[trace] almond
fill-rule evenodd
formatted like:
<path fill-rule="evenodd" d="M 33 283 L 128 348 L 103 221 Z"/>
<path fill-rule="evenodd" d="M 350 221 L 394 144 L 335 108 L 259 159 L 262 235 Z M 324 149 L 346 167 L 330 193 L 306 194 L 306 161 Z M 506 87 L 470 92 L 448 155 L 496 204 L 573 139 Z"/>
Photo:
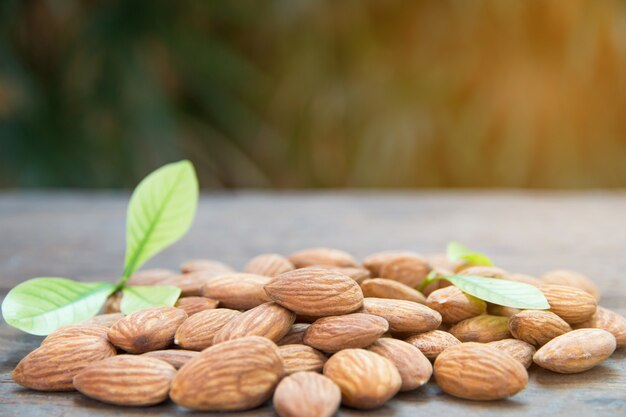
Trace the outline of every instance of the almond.
<path fill-rule="evenodd" d="M 478 342 L 485 343 L 512 337 L 508 325 L 509 319 L 506 317 L 487 315 L 482 315 L 461 321 L 454 326 L 448 331 L 462 342 Z"/>
<path fill-rule="evenodd" d="M 358 409 L 372 409 L 380 406 L 393 397 L 399 390 L 402 384 L 402 380 L 398 370 L 392 362 L 376 353 L 361 349 L 345 349 L 333 355 L 326 363 L 323 371 L 325 375 L 338 385 L 341 391 L 343 404 Z"/>
<path fill-rule="evenodd" d="M 509 354 L 521 363 L 525 368 L 529 368 L 532 363 L 532 359 L 535 352 L 536 351 L 534 346 L 521 340 L 513 339 L 503 339 L 498 341 L 489 342 L 488 345 L 505 352 Z"/>
<path fill-rule="evenodd" d="M 487 305 L 487 313 L 491 315 L 507 317 L 510 317 L 522 311 L 521 309 L 499 305 L 495 304 L 489 303 Z"/>
<path fill-rule="evenodd" d="M 105 314 L 97 315 L 86 321 L 82 324 L 93 324 L 100 325 L 104 326 L 108 328 L 112 327 L 118 320 L 125 317 L 125 315 L 121 313 L 111 313 Z"/>
<path fill-rule="evenodd" d="M 159 285 L 170 285 L 181 289 L 181 297 L 202 296 L 203 294 L 204 285 L 213 277 L 221 275 L 219 273 L 215 273 L 207 270 L 201 270 L 192 272 L 184 274 L 175 275 L 162 281 Z"/>
<path fill-rule="evenodd" d="M 360 284 L 364 295 L 364 297 L 383 298 L 405 300 L 415 302 L 422 304 L 426 304 L 426 299 L 423 294 L 415 289 L 395 280 L 380 278 L 376 278 L 372 279 L 367 279 Z"/>
<path fill-rule="evenodd" d="M 332 266 L 321 265 L 317 266 L 312 266 L 308 268 L 321 268 L 325 269 L 348 276 L 358 283 L 362 283 L 366 279 L 370 277 L 370 273 L 367 269 L 358 267 L 340 267 Z"/>
<path fill-rule="evenodd" d="M 482 277 L 501 279 L 507 279 L 509 275 L 506 271 L 500 268 L 491 266 L 471 266 L 467 267 L 463 267 L 459 273 L 463 275 L 481 276 Z"/>
<path fill-rule="evenodd" d="M 44 391 L 70 391 L 74 389 L 72 380 L 75 375 L 91 363 L 116 355 L 116 350 L 108 341 L 99 336 L 82 336 L 54 340 L 45 344 L 31 352 L 19 362 L 12 375 L 13 379 L 16 383 L 28 388 Z"/>
<path fill-rule="evenodd" d="M 539 287 L 543 285 L 543 281 L 538 278 L 526 274 L 514 273 L 512 274 L 508 274 L 507 278 L 506 279 L 531 285 L 537 287 Z"/>
<path fill-rule="evenodd" d="M 372 254 L 366 257 L 363 262 L 363 266 L 370 271 L 373 277 L 380 277 L 380 271 L 384 263 L 390 260 L 397 258 L 416 256 L 420 256 L 417 253 L 409 251 L 401 250 L 386 250 L 388 251 L 383 251 Z"/>
<path fill-rule="evenodd" d="M 596 311 L 597 307 L 597 301 L 592 295 L 585 291 L 575 287 L 556 285 L 545 285 L 540 288 L 551 307 L 551 311 L 558 315 L 570 325 L 584 322 L 590 319 Z"/>
<path fill-rule="evenodd" d="M 198 313 L 190 317 L 182 323 L 175 333 L 175 343 L 185 349 L 199 351 L 213 345 L 215 336 L 223 326 L 236 317 L 243 313 L 235 310 L 219 308 L 220 309 L 206 310 Z"/>
<path fill-rule="evenodd" d="M 234 309 L 250 309 L 266 302 L 271 301 L 265 291 L 264 286 L 270 283 L 272 279 L 268 277 L 252 274 L 239 273 L 217 276 L 210 278 L 203 287 L 203 296 L 219 301 L 222 307 Z"/>
<path fill-rule="evenodd" d="M 470 400 L 495 400 L 510 397 L 525 388 L 528 382 L 528 373 L 522 364 L 507 353 L 496 349 L 488 345 L 469 342 L 450 347 L 440 354 L 434 362 L 434 373 L 436 382 L 443 391 L 453 396 Z"/>
<path fill-rule="evenodd" d="M 321 268 L 306 268 L 285 273 L 273 279 L 271 283 L 266 285 L 265 289 L 270 298 L 277 303 L 298 314 L 319 317 L 345 314 L 355 311 L 361 307 L 363 299 L 362 291 L 357 283 L 348 276 Z"/>
<path fill-rule="evenodd" d="M 304 343 L 317 349 L 327 352 L 336 352 L 343 349 L 366 347 L 378 340 L 389 328 L 387 321 L 383 318 L 375 315 L 360 313 L 354 313 L 341 316 L 332 316 L 319 319 L 309 326 L 304 336 Z"/>
<path fill-rule="evenodd" d="M 338 386 L 330 379 L 322 375 L 312 372 L 299 372 L 283 379 L 278 385 L 274 394 L 273 403 L 277 414 L 281 417 L 332 417 L 337 411 L 341 401 L 341 392 Z"/>
<path fill-rule="evenodd" d="M 456 269 L 462 265 L 462 263 L 450 261 L 447 254 L 432 254 L 425 257 L 432 269 L 441 269 L 450 271 L 450 275 L 453 274 Z"/>
<path fill-rule="evenodd" d="M 548 311 L 530 310 L 525 310 L 509 318 L 509 328 L 513 337 L 524 341 L 530 344 L 538 346 L 543 345 L 554 338 L 571 330 L 571 328 L 567 323 L 554 313 Z"/>
<path fill-rule="evenodd" d="M 176 272 L 168 269 L 148 269 L 146 270 L 138 271 L 133 274 L 129 279 L 127 283 L 128 285 L 137 286 L 142 286 L 159 285 L 162 280 L 172 277 L 178 274 Z"/>
<path fill-rule="evenodd" d="M 233 269 L 221 262 L 212 260 L 204 259 L 196 259 L 187 261 L 181 265 L 180 269 L 183 274 L 191 273 L 198 271 L 207 271 L 214 274 L 229 274 L 234 272 Z"/>
<path fill-rule="evenodd" d="M 417 388 L 425 384 L 430 378 L 432 374 L 432 366 L 430 362 L 418 348 L 406 342 L 400 340 L 389 338 L 382 338 L 366 349 L 384 357 L 391 361 L 397 368 L 400 374 L 402 382 L 400 391 L 409 391 Z"/>
<path fill-rule="evenodd" d="M 577 272 L 566 270 L 556 270 L 545 273 L 541 278 L 544 284 L 560 285 L 576 287 L 585 291 L 592 295 L 596 300 L 600 300 L 600 291 L 593 281 L 586 276 Z"/>
<path fill-rule="evenodd" d="M 406 255 L 404 256 L 396 256 L 384 262 L 380 269 L 380 277 L 396 280 L 412 288 L 414 288 L 421 284 L 431 270 L 429 264 L 422 257 L 415 255 Z"/>
<path fill-rule="evenodd" d="M 279 346 L 291 344 L 303 344 L 304 335 L 306 331 L 310 325 L 309 323 L 294 323 L 291 327 L 287 334 L 281 339 L 275 343 Z"/>
<path fill-rule="evenodd" d="M 291 344 L 289 345 L 279 346 L 278 350 L 284 365 L 285 372 L 287 375 L 299 372 L 306 371 L 321 372 L 327 359 L 325 355 L 312 347 L 301 344 Z"/>
<path fill-rule="evenodd" d="M 256 307 L 241 314 L 235 317 L 224 325 L 216 334 L 214 340 L 215 344 L 234 339 L 250 336 L 262 336 L 275 342 L 279 340 L 287 334 L 295 320 L 295 314 L 281 306 L 273 302 L 269 302 Z"/>
<path fill-rule="evenodd" d="M 458 339 L 446 331 L 438 330 L 434 330 L 419 334 L 409 337 L 406 342 L 416 347 L 430 360 L 435 360 L 438 355 L 449 347 L 457 345 L 461 343 Z"/>
<path fill-rule="evenodd" d="M 291 270 L 295 269 L 294 265 L 286 258 L 277 254 L 262 254 L 251 259 L 246 265 L 244 269 L 245 272 L 269 277 L 274 277 Z"/>
<path fill-rule="evenodd" d="M 194 296 L 189 297 L 184 297 L 179 299 L 176 303 L 176 307 L 180 308 L 186 312 L 188 316 L 190 316 L 202 311 L 210 309 L 215 309 L 219 305 L 218 301 L 206 297 Z"/>
<path fill-rule="evenodd" d="M 125 355 L 119 355 L 89 365 L 75 376 L 73 382 L 76 389 L 83 394 L 91 398 L 107 403 L 126 406 L 146 406 L 160 403 L 167 399 L 171 382 L 176 372 L 173 366 L 159 359 L 141 356 Z"/>
<path fill-rule="evenodd" d="M 626 318 L 611 310 L 602 307 L 598 307 L 595 314 L 587 321 L 576 325 L 577 328 L 597 328 L 605 330 L 613 334 L 616 339 L 618 348 L 626 345 Z"/>
<path fill-rule="evenodd" d="M 410 301 L 375 298 L 364 298 L 362 312 L 380 316 L 387 320 L 389 324 L 389 330 L 393 333 L 421 333 L 437 329 L 441 323 L 441 314 L 424 305 Z"/>
<path fill-rule="evenodd" d="M 183 310 L 173 307 L 161 307 L 141 310 L 127 316 L 120 320 L 111 327 L 108 332 L 108 338 L 111 343 L 129 353 L 142 353 L 154 350 L 160 350 L 168 347 L 173 343 L 176 330 L 186 319 L 187 315 Z"/>
<path fill-rule="evenodd" d="M 178 369 L 184 365 L 188 361 L 196 357 L 200 353 L 195 351 L 180 349 L 169 349 L 165 350 L 152 351 L 141 355 L 154 358 L 159 359 L 170 364 L 176 369 Z"/>
<path fill-rule="evenodd" d="M 52 341 L 61 340 L 72 337 L 89 336 L 94 336 L 101 337 L 108 342 L 107 335 L 109 328 L 105 326 L 96 324 L 76 324 L 64 326 L 52 332 L 42 341 L 41 345 L 52 342 Z"/>
<path fill-rule="evenodd" d="M 293 253 L 288 258 L 296 268 L 302 268 L 317 265 L 322 265 L 344 267 L 356 267 L 357 263 L 351 255 L 346 252 L 340 250 L 327 248 L 310 248 Z"/>
<path fill-rule="evenodd" d="M 486 302 L 463 292 L 455 286 L 450 286 L 433 291 L 427 298 L 426 303 L 429 307 L 441 314 L 443 323 L 454 324 L 466 319 L 474 317 L 485 313 L 486 309 Z"/>
<path fill-rule="evenodd" d="M 177 404 L 192 409 L 210 411 L 226 411 L 245 410 L 255 408 L 269 399 L 277 384 L 284 375 L 284 368 L 276 345 L 265 337 L 251 336 L 222 343 L 206 349 L 197 357 L 189 361 L 178 371 L 172 383 L 170 397 Z"/>
<path fill-rule="evenodd" d="M 553 339 L 537 351 L 533 358 L 534 362 L 541 367 L 558 373 L 569 374 L 582 372 L 590 369 L 599 364 L 609 357 L 614 351 L 616 347 L 616 341 L 614 336 L 610 333 L 601 329 L 579 329 L 564 334 Z"/>

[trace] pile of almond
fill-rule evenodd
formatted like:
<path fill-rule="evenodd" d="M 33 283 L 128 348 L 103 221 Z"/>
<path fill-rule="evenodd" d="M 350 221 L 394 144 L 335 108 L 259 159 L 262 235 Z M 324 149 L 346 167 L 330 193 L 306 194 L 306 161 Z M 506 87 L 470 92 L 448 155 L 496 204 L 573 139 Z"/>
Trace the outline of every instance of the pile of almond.
<path fill-rule="evenodd" d="M 496 400 L 514 395 L 526 387 L 531 364 L 563 374 L 583 372 L 607 359 L 618 346 L 626 345 L 626 319 L 614 312 L 598 306 L 599 290 L 587 277 L 571 271 L 554 271 L 537 278 L 496 268 L 451 263 L 441 256 L 423 257 L 405 250 L 372 254 L 359 265 L 351 255 L 339 250 L 318 248 L 299 251 L 288 257 L 268 253 L 251 259 L 241 274 L 216 261 L 196 260 L 182 264 L 182 273 L 165 270 L 145 270 L 130 278 L 133 285 L 175 285 L 183 291 L 175 307 L 148 308 L 126 316 L 119 313 L 119 296 L 110 297 L 105 313 L 82 324 L 63 327 L 54 332 L 18 364 L 12 376 L 17 383 L 36 390 L 55 391 L 76 390 L 93 399 L 124 406 L 149 406 L 170 399 L 176 404 L 194 410 L 244 410 L 258 407 L 273 397 L 273 405 L 280 416 L 332 416 L 341 404 L 362 410 L 380 406 L 399 392 L 417 389 L 432 379 L 447 394 L 471 400 Z M 438 280 L 421 292 L 415 289 L 433 269 L 443 275 L 461 271 L 468 275 L 519 281 L 536 286 L 544 293 L 551 306 L 550 311 L 520 310 L 486 303 Z"/>

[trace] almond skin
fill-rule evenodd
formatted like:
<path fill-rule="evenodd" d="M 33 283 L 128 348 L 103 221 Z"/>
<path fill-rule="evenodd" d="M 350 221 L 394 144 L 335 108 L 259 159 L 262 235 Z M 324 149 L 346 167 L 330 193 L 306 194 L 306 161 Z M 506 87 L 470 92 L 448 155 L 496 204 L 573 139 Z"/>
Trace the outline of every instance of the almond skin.
<path fill-rule="evenodd" d="M 281 274 L 295 269 L 294 265 L 286 258 L 278 254 L 262 254 L 251 259 L 246 265 L 243 272 L 254 274 L 270 277 L 275 277 Z"/>
<path fill-rule="evenodd" d="M 363 262 L 363 266 L 370 271 L 373 277 L 380 277 L 380 271 L 384 263 L 393 259 L 398 258 L 410 256 L 419 256 L 417 253 L 409 251 L 399 250 L 386 250 L 388 251 L 383 251 L 372 254 L 366 257 Z"/>
<path fill-rule="evenodd" d="M 330 379 L 314 372 L 299 372 L 283 379 L 278 385 L 274 394 L 273 401 L 274 408 L 280 417 L 332 417 L 337 411 L 341 401 L 341 392 L 338 386 Z"/>
<path fill-rule="evenodd" d="M 531 310 L 525 310 L 509 318 L 509 328 L 514 338 L 519 339 L 536 346 L 541 346 L 548 342 L 554 338 L 571 330 L 571 327 L 557 315 L 549 311 Z"/>
<path fill-rule="evenodd" d="M 141 310 L 127 316 L 116 323 L 108 330 L 108 339 L 112 344 L 129 353 L 142 353 L 154 350 L 160 350 L 168 347 L 173 343 L 176 330 L 187 318 L 187 314 L 183 310 L 173 307 L 161 307 Z"/>
<path fill-rule="evenodd" d="M 505 317 L 486 315 L 482 315 L 467 319 L 462 321 L 453 326 L 449 331 L 455 337 L 462 342 L 478 342 L 485 343 L 512 337 L 508 325 L 509 319 Z"/>
<path fill-rule="evenodd" d="M 598 307 L 595 314 L 587 321 L 576 325 L 577 328 L 597 328 L 605 330 L 613 334 L 616 339 L 618 348 L 626 345 L 626 318 L 611 310 L 602 307 Z"/>
<path fill-rule="evenodd" d="M 431 331 L 419 334 L 409 337 L 406 342 L 416 347 L 430 360 L 434 361 L 440 353 L 450 347 L 461 343 L 458 339 L 448 332 L 440 330 L 433 330 Z"/>
<path fill-rule="evenodd" d="M 272 300 L 297 314 L 315 317 L 320 317 L 345 314 L 353 312 L 361 307 L 363 300 L 363 295 L 359 285 L 352 279 L 345 275 L 321 268 L 306 268 L 285 273 L 275 278 L 264 289 Z"/>
<path fill-rule="evenodd" d="M 428 297 L 426 303 L 429 307 L 441 314 L 443 323 L 454 324 L 466 319 L 474 317 L 485 313 L 487 305 L 484 301 L 463 292 L 455 286 L 450 286 L 433 291 Z"/>
<path fill-rule="evenodd" d="M 107 340 L 99 336 L 78 336 L 50 341 L 30 353 L 20 361 L 12 374 L 13 380 L 18 384 L 31 389 L 43 391 L 70 391 L 75 390 L 72 381 L 74 376 L 91 363 L 116 355 L 116 350 Z"/>
<path fill-rule="evenodd" d="M 221 262 L 213 260 L 203 259 L 195 259 L 184 262 L 181 266 L 180 269 L 183 274 L 191 273 L 198 271 L 207 271 L 214 274 L 229 274 L 234 272 L 233 269 Z"/>
<path fill-rule="evenodd" d="M 198 296 L 202 296 L 204 285 L 213 277 L 218 276 L 221 274 L 213 272 L 200 270 L 198 271 L 173 276 L 162 281 L 159 285 L 169 285 L 174 286 L 180 289 L 182 297 Z"/>
<path fill-rule="evenodd" d="M 275 343 L 279 346 L 291 344 L 303 344 L 304 336 L 306 331 L 310 325 L 309 323 L 294 323 L 291 327 L 287 334 L 281 339 Z"/>
<path fill-rule="evenodd" d="M 209 279 L 204 286 L 203 291 L 203 296 L 219 301 L 221 307 L 229 308 L 239 310 L 247 310 L 262 304 L 266 302 L 271 301 L 263 288 L 273 279 L 260 275 L 239 273 L 216 276 Z"/>
<path fill-rule="evenodd" d="M 489 342 L 488 345 L 505 352 L 509 354 L 521 363 L 525 368 L 529 368 L 532 363 L 533 356 L 536 351 L 534 346 L 521 340 L 513 339 L 504 339 L 499 341 Z"/>
<path fill-rule="evenodd" d="M 175 333 L 175 344 L 189 350 L 200 351 L 213 345 L 215 336 L 223 326 L 236 317 L 243 313 L 235 310 L 219 308 L 220 309 L 206 310 L 192 316 L 185 320 Z"/>
<path fill-rule="evenodd" d="M 112 327 L 116 322 L 125 317 L 125 315 L 121 313 L 111 313 L 109 314 L 105 314 L 97 315 L 86 321 L 82 324 L 95 324 L 104 326 L 108 328 Z"/>
<path fill-rule="evenodd" d="M 596 311 L 597 307 L 597 300 L 590 294 L 583 290 L 574 287 L 557 285 L 543 285 L 540 289 L 544 294 L 550 305 L 552 311 L 564 320 L 570 325 L 584 322 L 590 319 Z"/>
<path fill-rule="evenodd" d="M 403 256 L 396 256 L 384 262 L 380 269 L 380 277 L 396 280 L 412 288 L 414 288 L 421 284 L 431 270 L 429 265 L 426 260 L 419 256 L 415 255 L 407 255 Z"/>
<path fill-rule="evenodd" d="M 206 349 L 197 357 L 187 362 L 174 377 L 170 392 L 171 399 L 179 405 L 196 410 L 215 411 L 231 411 L 251 409 L 257 407 L 269 399 L 278 383 L 284 375 L 284 368 L 276 345 L 265 337 L 251 336 L 222 343 Z"/>
<path fill-rule="evenodd" d="M 275 342 L 279 340 L 287 334 L 295 320 L 295 314 L 281 306 L 273 302 L 269 302 L 256 307 L 237 316 L 224 325 L 216 334 L 214 340 L 215 344 L 248 336 L 262 336 Z"/>
<path fill-rule="evenodd" d="M 74 337 L 85 336 L 96 336 L 108 341 L 107 336 L 109 328 L 105 326 L 97 324 L 86 324 L 77 324 L 64 326 L 52 332 L 42 341 L 41 345 L 44 345 L 53 341 Z"/>
<path fill-rule="evenodd" d="M 297 268 L 302 268 L 311 266 L 320 265 L 343 267 L 356 267 L 357 263 L 351 255 L 346 252 L 340 250 L 327 248 L 310 248 L 293 253 L 288 258 L 291 263 Z"/>
<path fill-rule="evenodd" d="M 380 406 L 393 397 L 399 390 L 402 384 L 401 377 L 398 370 L 392 362 L 376 353 L 361 349 L 344 349 L 331 357 L 326 363 L 323 371 L 325 375 L 338 385 L 341 391 L 343 404 L 358 409 L 372 409 Z"/>
<path fill-rule="evenodd" d="M 163 280 L 171 277 L 177 275 L 177 272 L 167 269 L 148 269 L 135 272 L 129 279 L 127 283 L 128 285 L 137 286 L 142 286 L 159 285 Z"/>
<path fill-rule="evenodd" d="M 470 400 L 496 400 L 510 397 L 525 388 L 528 382 L 528 373 L 522 364 L 507 353 L 496 349 L 488 345 L 470 342 L 450 347 L 440 354 L 434 362 L 434 373 L 436 382 L 443 391 L 453 396 Z"/>
<path fill-rule="evenodd" d="M 389 338 L 382 338 L 367 348 L 367 350 L 378 354 L 388 359 L 395 365 L 399 372 L 401 377 L 402 383 L 400 391 L 408 391 L 413 390 L 425 384 L 430 378 L 432 374 L 432 366 L 430 362 L 418 348 L 406 342 L 400 340 Z"/>
<path fill-rule="evenodd" d="M 609 357 L 614 351 L 616 347 L 616 341 L 614 336 L 610 333 L 601 329 L 579 329 L 564 334 L 553 339 L 537 351 L 533 357 L 533 361 L 541 367 L 558 373 L 569 374 L 582 372 L 590 369 L 599 364 Z"/>
<path fill-rule="evenodd" d="M 386 319 L 389 323 L 389 330 L 393 333 L 421 333 L 437 329 L 441 323 L 441 315 L 437 312 L 426 306 L 421 304 L 409 301 L 374 298 L 364 298 L 362 312 L 377 315 Z"/>
<path fill-rule="evenodd" d="M 171 382 L 176 372 L 175 368 L 168 363 L 158 359 L 143 356 L 119 355 L 92 364 L 88 366 L 75 376 L 73 382 L 76 389 L 83 394 L 91 398 L 107 403 L 125 406 L 146 406 L 160 403 L 167 399 Z"/>
<path fill-rule="evenodd" d="M 176 369 L 178 369 L 184 365 L 188 361 L 194 358 L 199 355 L 199 352 L 189 350 L 179 349 L 169 349 L 165 350 L 161 350 L 149 352 L 142 354 L 142 356 L 150 357 L 154 358 L 159 359 L 170 364 Z"/>
<path fill-rule="evenodd" d="M 421 293 L 415 289 L 395 280 L 380 278 L 375 278 L 371 279 L 368 279 L 362 282 L 361 285 L 364 297 L 381 298 L 405 300 L 422 304 L 426 304 L 426 297 Z"/>
<path fill-rule="evenodd" d="M 218 307 L 219 303 L 218 301 L 206 297 L 194 296 L 186 297 L 180 298 L 177 302 L 175 306 L 183 310 L 190 316 L 202 311 L 210 309 L 214 309 Z"/>
<path fill-rule="evenodd" d="M 389 328 L 388 322 L 383 318 L 375 315 L 360 313 L 354 313 L 341 316 L 332 316 L 319 319 L 309 326 L 304 336 L 304 343 L 317 349 L 327 352 L 336 352 L 343 349 L 365 347 L 370 345 L 380 338 Z"/>
<path fill-rule="evenodd" d="M 556 270 L 545 273 L 541 278 L 542 282 L 546 284 L 572 286 L 583 290 L 594 296 L 595 300 L 600 300 L 600 291 L 593 281 L 586 276 L 577 272 L 568 270 Z"/>
<path fill-rule="evenodd" d="M 291 344 L 287 345 L 279 346 L 278 350 L 284 365 L 286 375 L 289 375 L 298 372 L 306 371 L 321 372 L 327 359 L 325 355 L 312 347 L 301 344 Z"/>

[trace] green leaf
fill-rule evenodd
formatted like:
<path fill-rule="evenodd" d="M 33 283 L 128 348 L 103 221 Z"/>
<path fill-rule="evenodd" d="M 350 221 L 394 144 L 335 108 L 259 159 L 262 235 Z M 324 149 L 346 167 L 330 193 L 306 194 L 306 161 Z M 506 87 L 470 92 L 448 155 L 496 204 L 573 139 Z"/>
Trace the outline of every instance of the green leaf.
<path fill-rule="evenodd" d="M 121 303 L 121 311 L 125 314 L 129 314 L 142 309 L 156 307 L 173 306 L 179 298 L 181 291 L 179 288 L 172 286 L 131 286 L 123 288 L 123 297 Z"/>
<path fill-rule="evenodd" d="M 63 278 L 55 278 L 44 277 L 28 280 L 18 285 L 8 293 L 2 304 L 2 313 L 6 322 L 12 326 L 31 334 L 38 335 L 47 335 L 61 326 L 81 322 L 97 314 L 108 297 L 115 289 L 115 285 L 107 282 L 85 283 Z"/>
<path fill-rule="evenodd" d="M 123 284 L 130 276 L 135 271 L 150 258 L 183 236 L 191 226 L 195 214 L 198 197 L 198 184 L 193 165 L 188 160 L 168 164 L 156 170 L 143 179 L 133 193 L 128 208 L 126 238 L 127 242 Z"/>
<path fill-rule="evenodd" d="M 450 261 L 455 262 L 462 262 L 467 263 L 478 266 L 493 266 L 494 264 L 488 256 L 482 253 L 477 252 L 473 251 L 467 247 L 457 242 L 450 242 L 447 246 L 447 256 Z"/>
<path fill-rule="evenodd" d="M 439 278 L 447 280 L 464 292 L 485 301 L 504 306 L 523 309 L 549 309 L 550 305 L 542 292 L 537 288 L 531 285 L 523 283 L 501 279 L 496 279 L 477 276 L 463 275 L 453 275 Z"/>

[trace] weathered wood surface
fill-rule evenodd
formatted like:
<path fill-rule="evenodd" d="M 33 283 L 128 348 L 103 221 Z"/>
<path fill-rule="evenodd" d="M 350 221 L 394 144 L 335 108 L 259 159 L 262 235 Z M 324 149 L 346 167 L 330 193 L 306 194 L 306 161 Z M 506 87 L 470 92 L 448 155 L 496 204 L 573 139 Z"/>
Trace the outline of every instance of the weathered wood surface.
<path fill-rule="evenodd" d="M 217 258 L 240 268 L 254 254 L 271 251 L 285 253 L 305 247 L 323 245 L 345 249 L 359 257 L 381 249 L 406 248 L 425 253 L 440 252 L 448 240 L 457 240 L 489 253 L 502 266 L 510 270 L 537 274 L 553 268 L 566 267 L 578 270 L 593 277 L 603 291 L 603 305 L 626 314 L 626 193 L 536 193 L 434 192 L 430 193 L 357 193 L 217 194 L 203 197 L 193 229 L 184 239 L 158 256 L 148 266 L 175 267 L 185 259 L 199 257 Z M 115 278 L 123 266 L 125 213 L 128 194 L 46 193 L 0 193 L 0 295 L 23 280 L 37 276 L 58 276 L 89 280 Z M 432 383 L 414 392 L 401 394 L 382 408 L 371 412 L 342 409 L 341 416 L 557 416 L 614 416 L 626 414 L 626 356 L 623 348 L 603 365 L 585 373 L 567 376 L 555 374 L 532 367 L 529 388 L 510 400 L 487 403 L 459 400 L 444 394 Z M 187 415 L 191 413 L 168 403 L 156 407 L 137 409 L 108 406 L 72 393 L 40 393 L 20 388 L 11 381 L 10 373 L 20 358 L 36 347 L 41 338 L 21 333 L 2 323 L 0 327 L 0 416 L 154 416 Z M 229 414 L 247 416 L 274 416 L 272 409 L 267 406 L 250 412 Z"/>

